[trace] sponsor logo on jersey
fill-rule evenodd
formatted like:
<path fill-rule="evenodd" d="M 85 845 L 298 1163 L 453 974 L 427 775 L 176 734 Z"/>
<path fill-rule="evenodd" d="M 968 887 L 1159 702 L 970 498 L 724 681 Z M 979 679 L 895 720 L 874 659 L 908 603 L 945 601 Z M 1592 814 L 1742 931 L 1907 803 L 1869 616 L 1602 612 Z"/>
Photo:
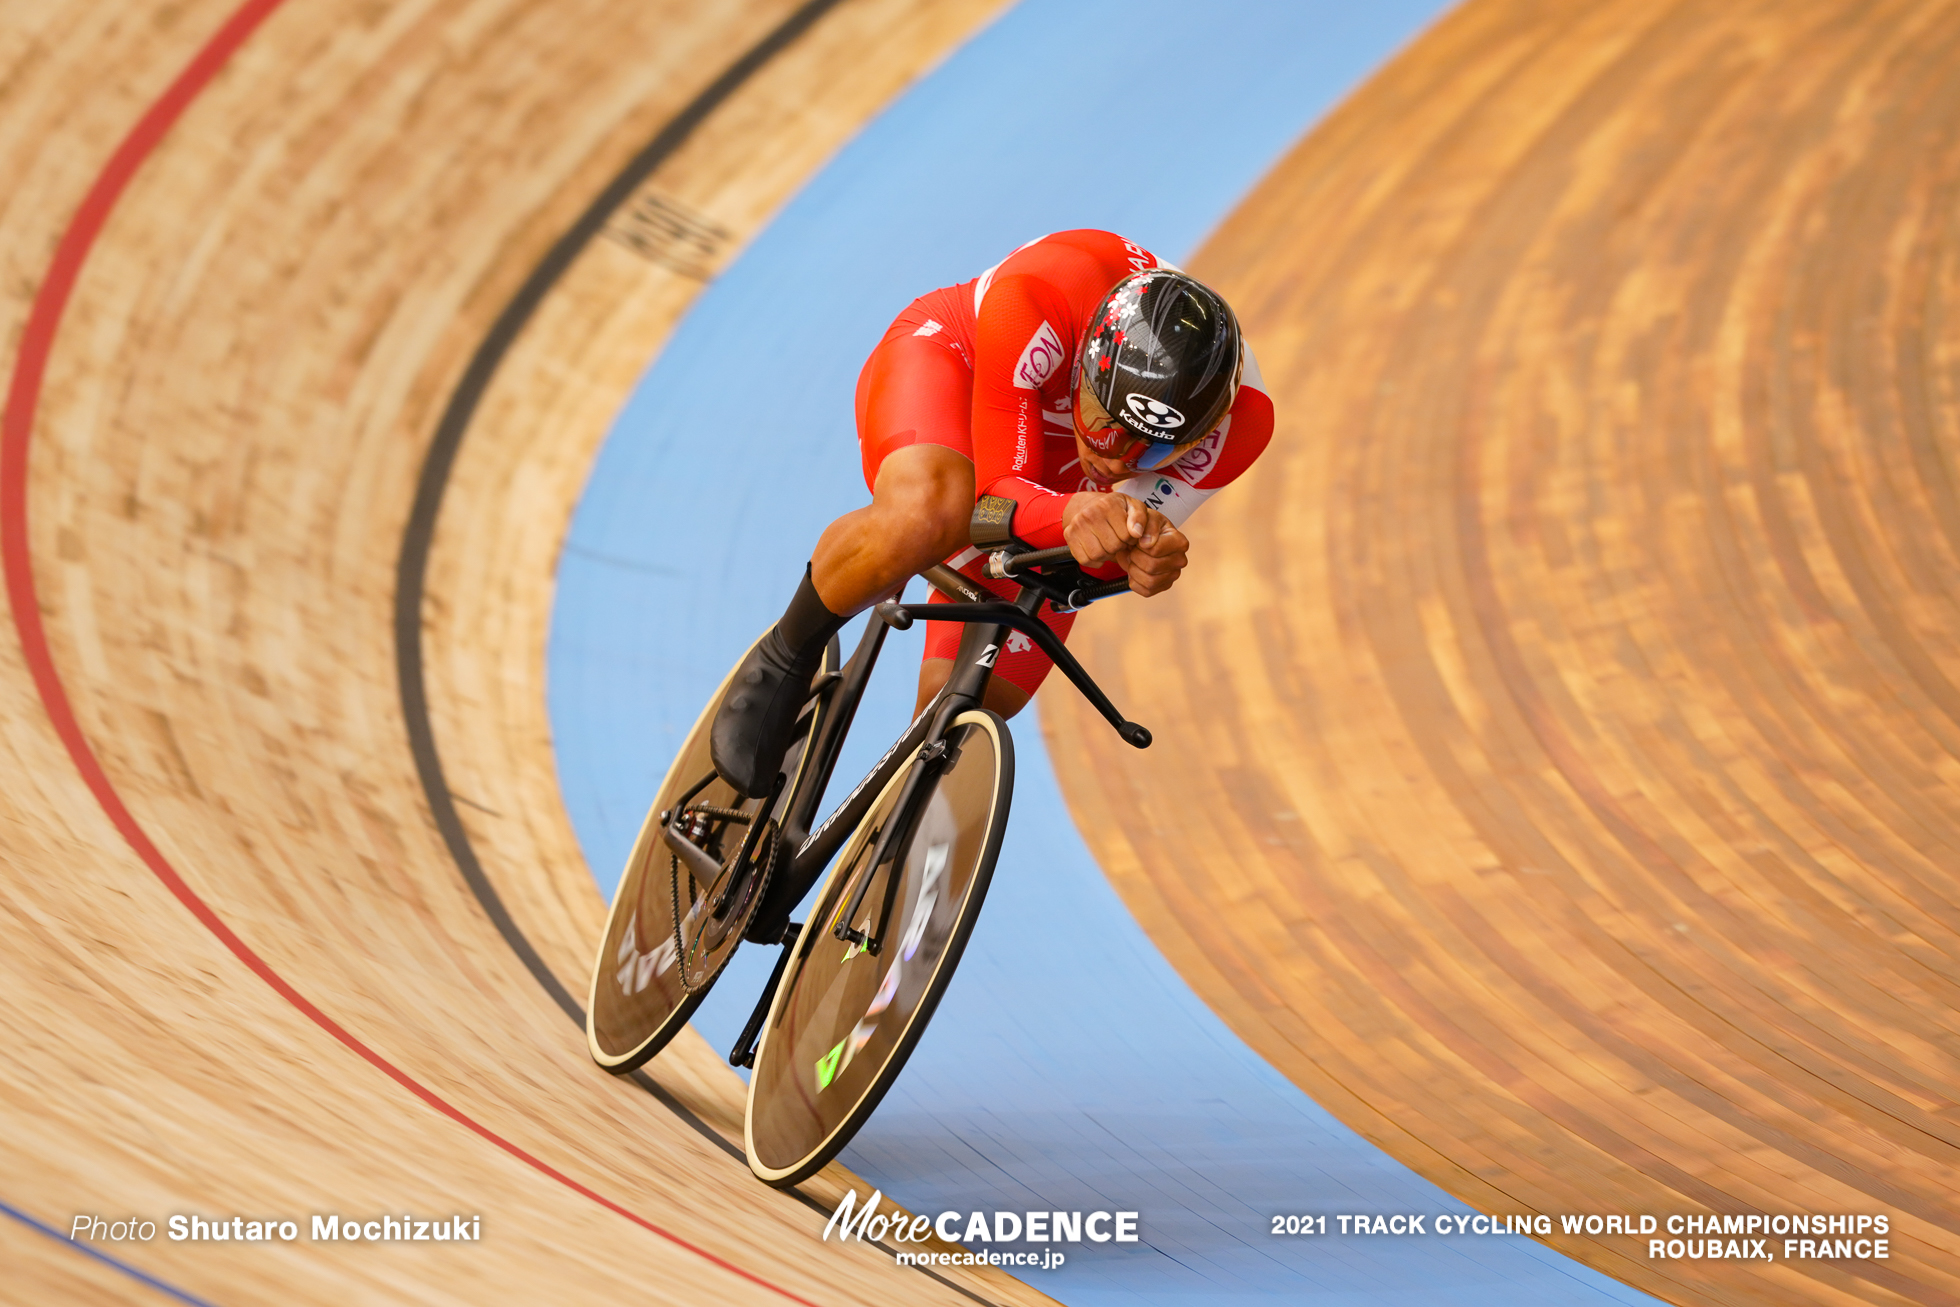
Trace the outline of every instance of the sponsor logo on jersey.
<path fill-rule="evenodd" d="M 1186 420 L 1182 413 L 1162 401 L 1137 392 L 1132 392 L 1125 398 L 1125 407 L 1131 417 L 1153 430 L 1168 431 L 1183 426 Z"/>
<path fill-rule="evenodd" d="M 943 324 L 930 318 L 912 333 L 915 337 L 930 337 L 945 329 Z"/>
<path fill-rule="evenodd" d="M 1141 497 L 1144 503 L 1151 508 L 1161 511 L 1177 497 L 1179 487 L 1177 483 L 1159 475 Z"/>
<path fill-rule="evenodd" d="M 1231 422 L 1229 413 L 1213 431 L 1178 458 L 1168 470 L 1195 486 L 1213 467 L 1221 455 Z"/>
<path fill-rule="evenodd" d="M 1055 375 L 1065 361 L 1066 350 L 1057 332 L 1045 319 L 1025 346 L 1013 370 L 1013 385 L 1018 388 L 1037 390 L 1051 377 Z"/>

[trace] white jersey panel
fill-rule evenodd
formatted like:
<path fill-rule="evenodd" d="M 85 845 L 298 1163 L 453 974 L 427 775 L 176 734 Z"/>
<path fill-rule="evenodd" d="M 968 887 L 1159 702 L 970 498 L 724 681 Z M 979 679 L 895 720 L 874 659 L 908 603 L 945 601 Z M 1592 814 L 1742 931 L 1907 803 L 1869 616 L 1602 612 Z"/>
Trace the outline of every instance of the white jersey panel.
<path fill-rule="evenodd" d="M 1198 507 L 1214 493 L 1215 489 L 1200 489 L 1198 485 L 1221 458 L 1230 437 L 1231 417 L 1229 412 L 1225 419 L 1208 435 L 1167 467 L 1132 477 L 1116 485 L 1113 489 L 1129 494 L 1161 512 L 1180 529 Z M 1241 389 L 1250 388 L 1264 394 L 1263 379 L 1250 346 L 1245 344 Z"/>

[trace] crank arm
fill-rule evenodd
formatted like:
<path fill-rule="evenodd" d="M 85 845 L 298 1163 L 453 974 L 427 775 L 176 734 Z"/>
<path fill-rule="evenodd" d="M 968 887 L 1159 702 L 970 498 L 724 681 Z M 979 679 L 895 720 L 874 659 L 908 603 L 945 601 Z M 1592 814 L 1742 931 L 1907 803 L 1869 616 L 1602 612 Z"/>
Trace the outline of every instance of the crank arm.
<path fill-rule="evenodd" d="M 696 884 L 708 889 L 717 883 L 723 871 L 722 865 L 709 854 L 678 831 L 672 823 L 663 830 L 664 842 L 688 869 Z"/>
<path fill-rule="evenodd" d="M 784 931 L 781 950 L 769 980 L 763 989 L 759 1000 L 727 1058 L 731 1066 L 752 1068 L 759 1038 L 776 990 L 782 979 L 801 930 L 799 923 L 789 923 Z"/>
<path fill-rule="evenodd" d="M 757 843 L 769 823 L 765 815 L 773 808 L 786 781 L 785 775 L 779 771 L 768 799 L 756 811 L 757 820 L 750 822 L 742 843 L 728 867 L 729 870 L 753 869 L 751 863 Z M 718 920 L 724 917 L 733 905 L 736 891 L 743 881 L 741 875 L 731 875 L 712 908 L 712 915 Z"/>

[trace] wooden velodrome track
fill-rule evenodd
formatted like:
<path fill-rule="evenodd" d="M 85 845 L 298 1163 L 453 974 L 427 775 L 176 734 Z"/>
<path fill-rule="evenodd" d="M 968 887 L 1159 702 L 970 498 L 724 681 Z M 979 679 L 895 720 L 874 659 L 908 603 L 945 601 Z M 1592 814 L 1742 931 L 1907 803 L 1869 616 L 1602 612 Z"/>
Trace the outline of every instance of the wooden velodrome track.
<path fill-rule="evenodd" d="M 1960 6 L 1863 0 L 1505 2 L 1460 8 L 1336 113 L 1267 180 L 1194 262 L 1243 312 L 1283 414 L 1286 459 L 1207 511 L 1192 575 L 1165 603 L 1113 605 L 1081 623 L 1082 659 L 1159 732 L 1157 748 L 1132 756 L 1066 695 L 1046 701 L 1059 775 L 1100 862 L 1180 972 L 1273 1064 L 1381 1146 L 1482 1209 L 1558 1212 L 1890 1213 L 1895 1236 L 1888 1262 L 1648 1263 L 1627 1239 L 1553 1244 L 1674 1302 L 1761 1304 L 1960 1301 L 1960 519 Z M 1154 812 L 1143 839 L 1112 818 L 1137 806 Z"/>
<path fill-rule="evenodd" d="M 1115 762 L 1066 697 L 1050 701 L 1051 748 L 1103 865 L 1180 970 L 1275 1065 L 1388 1150 L 1487 1211 L 1889 1211 L 1896 1256 L 1869 1265 L 1647 1265 L 1614 1244 L 1555 1243 L 1675 1302 L 1954 1301 L 1954 816 L 1954 358 L 1942 312 L 1953 285 L 1958 13 L 1939 5 L 1471 2 L 1314 133 L 1197 261 L 1244 310 L 1287 420 L 1285 454 L 1207 517 L 1196 572 L 1168 601 L 1092 614 L 1079 637 L 1120 702 L 1150 702 L 1160 747 Z M 4 1200 L 48 1218 L 139 1213 L 482 1211 L 492 1234 L 468 1249 L 143 1246 L 143 1268 L 213 1300 L 586 1299 L 609 1293 L 763 1301 L 1039 1301 L 1005 1276 L 923 1278 L 874 1251 L 821 1248 L 812 1206 L 762 1190 L 721 1145 L 739 1129 L 738 1086 L 698 1040 L 660 1058 L 645 1086 L 597 1074 L 567 1022 L 602 911 L 557 802 L 541 689 L 552 558 L 610 413 L 700 283 L 863 118 L 993 11 L 988 3 L 422 3 L 258 6 L 231 62 L 171 122 L 106 211 L 83 204 L 121 142 L 234 11 L 191 0 L 148 18 L 105 6 L 12 7 L 0 37 L 10 391 L 0 489 L 19 642 L 1 646 L 0 950 L 9 984 Z M 129 1297 L 133 1283 L 5 1222 L 2 1295 L 33 1302 Z M 472 368 L 554 246 L 575 255 L 490 370 Z M 51 332 L 59 242 L 94 212 L 106 215 Z M 1190 794 L 1136 845 L 1099 814 L 1165 791 Z M 558 245 L 592 211 L 612 237 Z M 808 1194 L 823 1208 L 848 1179 L 829 1173 Z M 626 174 L 626 203 L 593 207 Z"/>
<path fill-rule="evenodd" d="M 471 360 L 532 271 L 636 157 L 650 162 L 613 235 L 589 242 L 481 396 L 425 556 L 421 669 L 449 787 L 487 879 L 547 980 L 581 998 L 603 910 L 557 803 L 544 718 L 542 660 L 553 551 L 609 414 L 706 274 L 869 114 L 997 8 L 982 3 L 527 3 L 449 0 L 362 7 L 196 1 L 151 12 L 99 3 L 8 7 L 0 106 L 7 242 L 7 564 L 20 639 L 0 649 L 4 765 L 0 947 L 7 978 L 4 1201 L 65 1229 L 71 1215 L 483 1213 L 483 1242 L 454 1248 L 151 1244 L 109 1248 L 169 1282 L 216 1301 L 1046 1301 L 1005 1275 L 899 1271 L 886 1252 L 817 1243 L 843 1174 L 820 1176 L 801 1201 L 758 1187 L 739 1156 L 741 1087 L 698 1038 L 662 1058 L 645 1087 L 594 1073 L 580 1034 L 462 879 L 420 784 L 398 664 L 396 582 L 431 442 Z M 153 1292 L 12 1222 L 0 1222 L 0 1299 L 23 1302 L 152 1299 Z M 64 305 L 61 281 L 92 221 L 101 227 Z M 229 63 L 199 56 L 216 33 L 237 48 Z"/>

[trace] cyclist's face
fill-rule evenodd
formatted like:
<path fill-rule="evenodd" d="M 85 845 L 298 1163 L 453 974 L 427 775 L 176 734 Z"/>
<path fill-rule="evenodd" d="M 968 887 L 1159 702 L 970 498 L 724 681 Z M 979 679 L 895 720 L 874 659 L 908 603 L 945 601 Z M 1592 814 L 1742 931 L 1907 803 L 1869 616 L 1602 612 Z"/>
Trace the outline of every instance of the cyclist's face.
<path fill-rule="evenodd" d="M 1141 439 L 1114 421 L 1088 385 L 1078 385 L 1074 398 L 1074 420 L 1076 441 L 1082 466 L 1098 479 L 1113 483 L 1127 478 L 1145 465 L 1151 468 L 1161 467 L 1173 461 L 1199 441 L 1195 440 L 1170 448 Z"/>
<path fill-rule="evenodd" d="M 1076 442 L 1080 464 L 1086 474 L 1099 481 L 1112 484 L 1127 479 L 1134 471 L 1120 460 L 1099 454 L 1084 438 L 1079 430 L 1076 434 Z"/>

